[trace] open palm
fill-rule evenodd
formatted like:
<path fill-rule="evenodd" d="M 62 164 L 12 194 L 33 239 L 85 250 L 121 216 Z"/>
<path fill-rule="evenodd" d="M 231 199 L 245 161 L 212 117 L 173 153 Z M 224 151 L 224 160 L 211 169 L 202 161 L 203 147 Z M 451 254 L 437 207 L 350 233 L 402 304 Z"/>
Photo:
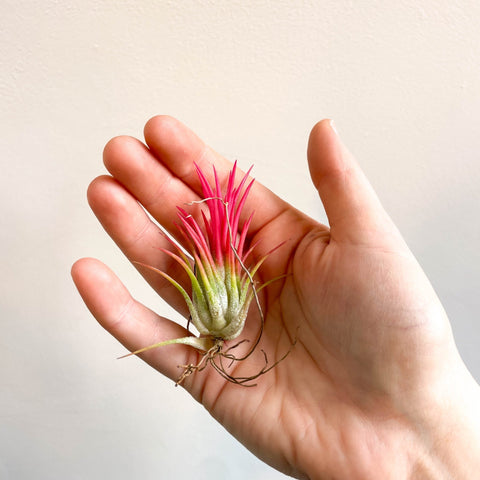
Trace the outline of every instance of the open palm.
<path fill-rule="evenodd" d="M 250 376 L 265 367 L 265 354 L 270 366 L 290 352 L 287 358 L 257 380 L 255 388 L 246 388 L 227 382 L 210 367 L 187 378 L 183 385 L 234 435 L 258 456 L 283 472 L 301 478 L 397 478 L 412 451 L 404 446 L 417 444 L 413 436 L 420 435 L 434 391 L 442 389 L 445 373 L 461 369 L 447 318 L 430 285 L 382 207 L 356 163 L 327 120 L 315 125 L 310 138 L 308 156 L 312 179 L 324 205 L 329 221 L 329 228 L 302 214 L 259 184 L 255 184 L 244 211 L 255 210 L 249 241 L 261 240 L 256 249 L 260 255 L 285 240 L 285 244 L 270 256 L 259 273 L 264 281 L 288 272 L 286 277 L 271 284 L 260 296 L 266 325 L 256 354 L 235 365 L 235 375 Z M 142 206 L 168 231 L 175 235 L 175 206 L 200 199 L 201 188 L 193 166 L 195 161 L 208 174 L 213 164 L 224 179 L 232 165 L 208 147 L 186 127 L 170 117 L 154 117 L 145 127 L 146 145 L 131 137 L 118 137 L 108 143 L 103 157 L 111 175 L 95 178 L 89 189 L 89 203 L 105 229 L 130 260 L 158 267 L 187 286 L 189 281 L 176 263 L 157 249 L 169 245 Z M 161 317 L 133 299 L 115 275 L 96 259 L 82 259 L 75 264 L 72 272 L 79 291 L 97 320 L 130 350 L 187 334 L 184 328 Z M 141 353 L 142 359 L 172 379 L 179 378 L 178 366 L 197 362 L 198 353 L 189 347 L 174 345 Z M 185 316 L 189 314 L 179 293 L 161 277 L 141 266 L 137 267 L 157 292 Z M 258 311 L 253 303 L 242 338 L 254 339 L 260 326 Z M 397 476 L 389 476 L 395 466 Z"/>

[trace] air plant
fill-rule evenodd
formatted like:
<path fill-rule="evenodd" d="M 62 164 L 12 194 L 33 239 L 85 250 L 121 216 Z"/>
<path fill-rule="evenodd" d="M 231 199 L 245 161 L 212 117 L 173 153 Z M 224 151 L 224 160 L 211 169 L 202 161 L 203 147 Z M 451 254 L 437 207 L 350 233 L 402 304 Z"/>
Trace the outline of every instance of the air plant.
<path fill-rule="evenodd" d="M 152 266 L 143 265 L 168 280 L 182 295 L 188 307 L 190 315 L 189 320 L 196 328 L 201 336 L 191 336 L 163 341 L 140 349 L 124 356 L 135 355 L 151 349 L 172 344 L 184 344 L 195 348 L 203 354 L 198 364 L 183 365 L 183 372 L 176 384 L 181 383 L 188 375 L 204 369 L 209 364 L 226 380 L 240 385 L 253 386 L 251 382 L 278 364 L 269 365 L 266 353 L 262 350 L 265 361 L 264 367 L 253 375 L 246 377 L 234 377 L 226 371 L 233 363 L 246 360 L 258 346 L 263 330 L 264 317 L 258 296 L 259 292 L 269 284 L 285 275 L 277 277 L 257 286 L 253 279 L 265 260 L 278 246 L 259 259 L 249 269 L 247 265 L 257 244 L 247 245 L 247 235 L 253 216 L 253 211 L 240 228 L 240 216 L 254 181 L 248 179 L 252 166 L 235 187 L 236 166 L 236 161 L 228 176 L 226 188 L 223 193 L 217 173 L 213 167 L 214 181 L 211 186 L 199 166 L 195 165 L 202 189 L 203 199 L 186 205 L 205 204 L 209 212 L 201 211 L 203 227 L 183 208 L 177 206 L 180 223 L 175 224 L 184 239 L 185 249 L 189 255 L 174 241 L 169 239 L 175 250 L 159 249 L 165 254 L 171 257 L 184 269 L 191 283 L 191 295 L 173 278 L 166 273 Z M 246 340 L 227 347 L 227 342 L 235 339 L 242 333 L 252 300 L 257 305 L 261 322 L 257 336 L 247 354 L 237 358 L 231 351 Z M 223 361 L 228 361 L 229 365 L 225 366 Z"/>

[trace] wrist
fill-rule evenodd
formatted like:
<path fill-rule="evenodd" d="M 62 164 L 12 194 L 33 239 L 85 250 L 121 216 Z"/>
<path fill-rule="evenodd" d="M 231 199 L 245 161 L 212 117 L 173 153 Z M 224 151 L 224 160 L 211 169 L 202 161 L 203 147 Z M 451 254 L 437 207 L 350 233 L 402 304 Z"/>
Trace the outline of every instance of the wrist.
<path fill-rule="evenodd" d="M 447 479 L 464 480 L 475 478 L 480 470 L 480 388 L 461 362 L 461 368 L 451 373 L 450 377 L 436 393 L 430 396 L 428 404 L 423 406 L 423 419 L 417 422 L 416 437 L 420 446 L 412 456 L 411 461 L 411 480 L 430 479 L 440 480 Z"/>

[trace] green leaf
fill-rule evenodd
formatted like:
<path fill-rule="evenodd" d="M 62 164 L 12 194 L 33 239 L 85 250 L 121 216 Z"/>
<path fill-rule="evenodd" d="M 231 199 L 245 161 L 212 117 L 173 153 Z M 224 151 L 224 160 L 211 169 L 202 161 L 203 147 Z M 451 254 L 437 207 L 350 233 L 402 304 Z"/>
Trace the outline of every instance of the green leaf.
<path fill-rule="evenodd" d="M 185 337 L 163 341 L 140 349 L 125 355 L 118 357 L 120 359 L 139 354 L 154 348 L 160 347 L 173 344 L 182 344 L 190 346 L 202 351 L 207 351 L 214 346 L 214 340 L 210 337 L 202 337 L 188 336 L 190 337 Z"/>

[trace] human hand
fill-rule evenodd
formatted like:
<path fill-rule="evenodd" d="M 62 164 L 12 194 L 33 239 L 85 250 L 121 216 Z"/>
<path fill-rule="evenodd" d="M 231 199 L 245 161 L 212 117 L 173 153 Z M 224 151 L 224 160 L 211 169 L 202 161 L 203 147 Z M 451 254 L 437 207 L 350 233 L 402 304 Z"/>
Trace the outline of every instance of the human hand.
<path fill-rule="evenodd" d="M 299 478 L 399 479 L 408 478 L 470 478 L 478 469 L 480 420 L 475 412 L 480 392 L 458 355 L 447 318 L 431 286 L 352 157 L 340 141 L 328 120 L 315 125 L 309 140 L 308 157 L 312 179 L 328 215 L 329 226 L 322 225 L 294 209 L 260 184 L 255 183 L 244 212 L 255 210 L 249 242 L 261 239 L 256 251 L 259 256 L 281 242 L 287 242 L 267 259 L 260 272 L 263 281 L 288 273 L 287 277 L 270 285 L 260 296 L 266 323 L 260 345 L 272 365 L 291 349 L 288 358 L 258 380 L 256 388 L 243 388 L 226 381 L 211 368 L 187 377 L 182 385 L 218 420 L 256 455 L 279 470 Z M 189 285 L 180 267 L 157 248 L 169 248 L 169 244 L 142 208 L 141 204 L 167 231 L 175 235 L 176 206 L 199 199 L 201 188 L 193 166 L 195 161 L 210 176 L 212 163 L 224 179 L 232 165 L 208 147 L 186 127 L 170 117 L 155 117 L 145 125 L 146 145 L 130 137 L 116 137 L 105 147 L 104 162 L 111 175 L 94 179 L 88 193 L 90 205 L 105 229 L 130 260 L 153 266 Z M 161 317 L 133 299 L 115 275 L 96 259 L 81 259 L 71 271 L 82 298 L 101 325 L 132 351 L 163 340 L 188 335 L 184 328 Z M 188 346 L 176 345 L 148 350 L 139 356 L 172 380 L 179 377 L 178 365 L 197 364 L 199 354 Z M 163 278 L 136 264 L 144 277 L 161 296 L 187 317 L 189 312 L 177 291 Z M 265 358 L 260 351 L 235 367 L 235 375 L 247 376 L 261 369 Z M 241 338 L 254 339 L 259 325 L 258 312 L 253 304 Z"/>

